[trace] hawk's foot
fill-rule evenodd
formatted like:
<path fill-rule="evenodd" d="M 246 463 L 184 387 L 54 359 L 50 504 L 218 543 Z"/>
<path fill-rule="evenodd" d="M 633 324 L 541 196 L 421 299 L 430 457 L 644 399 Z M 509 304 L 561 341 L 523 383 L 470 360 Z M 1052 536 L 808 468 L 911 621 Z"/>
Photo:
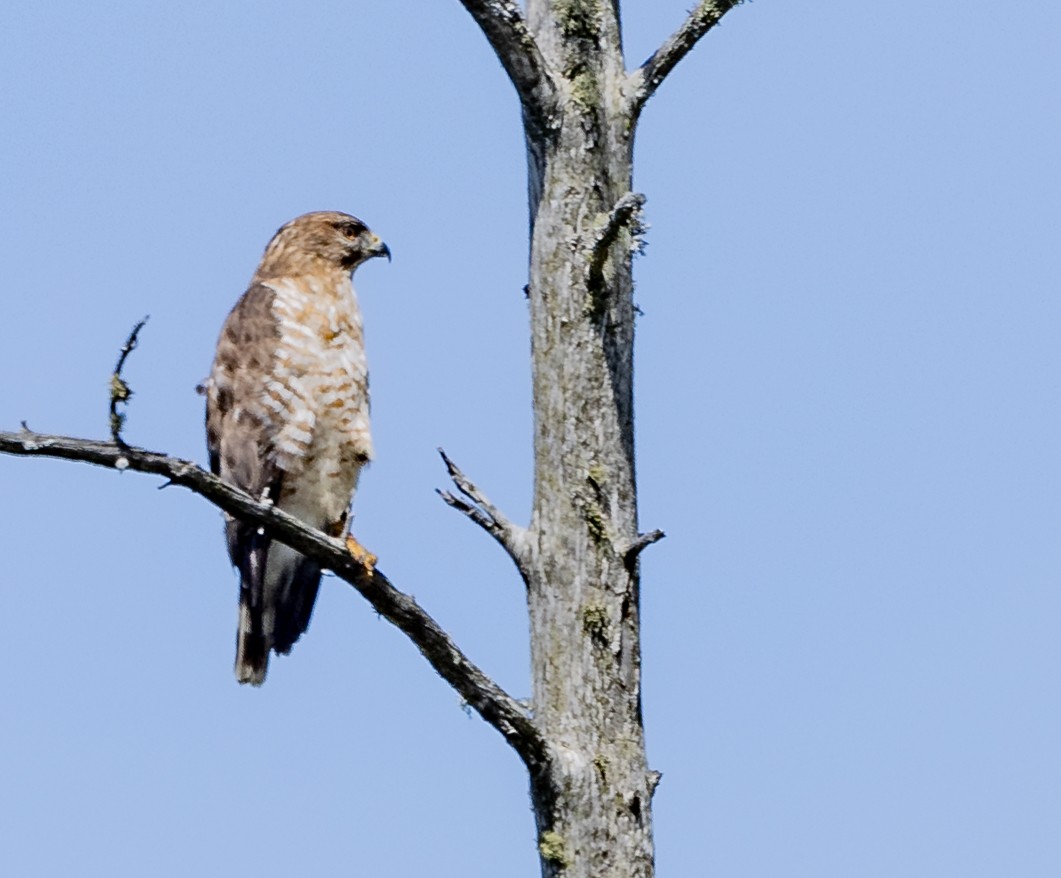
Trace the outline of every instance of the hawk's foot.
<path fill-rule="evenodd" d="M 363 564 L 369 574 L 373 573 L 378 557 L 370 552 L 364 547 L 351 535 L 347 535 L 345 541 L 347 549 L 353 558 Z"/>

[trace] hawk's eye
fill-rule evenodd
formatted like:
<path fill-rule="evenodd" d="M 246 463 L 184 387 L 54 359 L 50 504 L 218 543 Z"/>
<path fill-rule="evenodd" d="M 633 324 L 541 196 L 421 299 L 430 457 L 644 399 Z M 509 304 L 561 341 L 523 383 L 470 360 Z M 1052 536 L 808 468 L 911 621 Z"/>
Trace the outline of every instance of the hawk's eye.
<path fill-rule="evenodd" d="M 364 227 L 351 223 L 346 223 L 341 228 L 342 233 L 347 237 L 352 239 L 358 237 L 364 229 Z"/>

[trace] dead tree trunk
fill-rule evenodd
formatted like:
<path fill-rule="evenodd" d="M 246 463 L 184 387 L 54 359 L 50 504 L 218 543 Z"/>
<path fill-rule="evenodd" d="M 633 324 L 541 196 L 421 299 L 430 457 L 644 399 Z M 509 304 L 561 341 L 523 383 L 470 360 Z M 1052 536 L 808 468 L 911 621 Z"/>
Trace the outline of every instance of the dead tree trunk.
<path fill-rule="evenodd" d="M 571 3 L 565 17 L 536 1 L 528 9 L 530 28 L 557 78 L 558 108 L 551 127 L 529 148 L 532 230 L 529 290 L 533 357 L 535 478 L 530 540 L 535 551 L 528 572 L 534 715 L 553 753 L 547 772 L 533 791 L 544 875 L 601 876 L 650 876 L 653 860 L 650 801 L 653 783 L 646 761 L 640 702 L 639 588 L 636 555 L 629 551 L 638 539 L 633 440 L 633 310 L 631 264 L 636 202 L 628 209 L 619 202 L 631 200 L 633 128 L 628 110 L 616 17 L 599 9 L 593 14 Z"/>
<path fill-rule="evenodd" d="M 534 721 L 548 746 L 549 757 L 531 776 L 543 876 L 647 878 L 653 874 L 652 795 L 659 776 L 647 765 L 640 697 L 639 551 L 663 534 L 639 534 L 634 455 L 632 258 L 639 246 L 641 196 L 632 193 L 633 143 L 637 119 L 644 102 L 683 54 L 735 3 L 700 3 L 680 30 L 648 62 L 631 74 L 625 69 L 618 0 L 527 0 L 525 23 L 514 3 L 465 1 L 496 49 L 522 99 L 527 142 L 531 238 L 529 288 L 533 382 L 535 475 L 533 512 L 523 551 L 517 560 L 527 582 L 531 635 Z"/>

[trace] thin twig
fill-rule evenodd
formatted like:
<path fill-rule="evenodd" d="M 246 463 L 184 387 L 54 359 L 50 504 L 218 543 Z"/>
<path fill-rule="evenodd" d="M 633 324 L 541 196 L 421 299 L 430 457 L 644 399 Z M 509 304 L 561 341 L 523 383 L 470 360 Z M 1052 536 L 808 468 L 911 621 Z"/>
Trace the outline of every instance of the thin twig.
<path fill-rule="evenodd" d="M 463 654 L 450 637 L 412 597 L 396 589 L 378 569 L 370 570 L 350 554 L 344 543 L 310 527 L 272 505 L 261 502 L 189 461 L 117 443 L 35 433 L 24 426 L 20 433 L 0 432 L 0 452 L 23 456 L 41 456 L 85 462 L 119 470 L 127 469 L 163 476 L 171 483 L 188 488 L 228 514 L 260 526 L 273 538 L 299 551 L 355 588 L 378 612 L 404 632 L 438 673 L 490 724 L 502 734 L 534 774 L 545 766 L 548 758 L 545 740 L 526 710 Z"/>
<path fill-rule="evenodd" d="M 127 447 L 120 434 L 125 418 L 125 414 L 118 411 L 118 406 L 127 404 L 133 395 L 133 391 L 121 375 L 125 362 L 130 353 L 136 348 L 139 333 L 150 317 L 146 316 L 134 326 L 121 350 L 114 370 L 111 377 L 110 388 L 109 420 L 111 435 L 115 444 L 121 447 Z"/>
<path fill-rule="evenodd" d="M 518 4 L 512 0 L 460 0 L 477 23 L 495 52 L 518 93 L 527 119 L 533 126 L 544 130 L 550 127 L 556 104 L 556 88 L 537 43 L 527 27 L 524 16 Z"/>
<path fill-rule="evenodd" d="M 645 104 L 652 96 L 669 73 L 709 30 L 716 25 L 727 12 L 741 4 L 744 0 L 700 0 L 694 9 L 690 11 L 685 21 L 640 68 L 632 73 L 631 114 L 635 119 Z"/>
<path fill-rule="evenodd" d="M 528 574 L 527 567 L 530 544 L 526 530 L 514 524 L 504 516 L 446 454 L 440 447 L 438 451 L 456 488 L 467 500 L 440 489 L 436 489 L 441 498 L 449 505 L 462 513 L 492 536 L 508 553 L 526 580 Z"/>
<path fill-rule="evenodd" d="M 496 523 L 480 509 L 448 491 L 441 489 L 436 489 L 436 493 L 449 505 L 468 517 L 475 523 L 485 530 L 493 535 Z"/>

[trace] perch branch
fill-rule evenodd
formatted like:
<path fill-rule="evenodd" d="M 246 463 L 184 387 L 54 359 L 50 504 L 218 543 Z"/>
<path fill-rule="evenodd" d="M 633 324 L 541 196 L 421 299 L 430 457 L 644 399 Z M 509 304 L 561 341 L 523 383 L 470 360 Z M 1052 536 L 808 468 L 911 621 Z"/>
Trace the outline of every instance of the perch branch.
<path fill-rule="evenodd" d="M 556 99 L 555 87 L 543 56 L 527 25 L 519 5 L 513 0 L 461 0 L 462 4 L 479 26 L 496 54 L 518 93 L 527 119 L 542 129 L 548 129 Z"/>
<path fill-rule="evenodd" d="M 744 0 L 700 0 L 680 28 L 671 35 L 650 58 L 631 74 L 632 84 L 632 117 L 636 118 L 645 104 L 652 96 L 670 72 L 709 30 L 716 25 L 727 12 L 741 4 Z"/>
<path fill-rule="evenodd" d="M 146 316 L 134 326 L 121 350 L 114 370 L 111 377 L 110 390 L 109 422 L 112 438 L 115 444 L 122 447 L 127 446 L 120 434 L 126 415 L 118 410 L 119 404 L 126 405 L 134 393 L 121 375 L 126 360 L 130 353 L 136 348 L 139 333 L 150 318 Z"/>
<path fill-rule="evenodd" d="M 399 628 L 409 637 L 435 670 L 517 751 L 533 774 L 542 768 L 548 759 L 545 740 L 525 709 L 466 657 L 441 626 L 408 595 L 396 589 L 379 570 L 370 570 L 351 555 L 343 542 L 314 529 L 273 506 L 259 501 L 189 461 L 117 443 L 35 433 L 24 426 L 20 433 L 0 432 L 0 452 L 23 456 L 40 456 L 79 461 L 120 470 L 128 469 L 165 477 L 173 484 L 186 487 L 229 514 L 261 526 L 272 537 L 306 555 L 355 588 L 377 612 Z"/>
<path fill-rule="evenodd" d="M 530 547 L 527 531 L 509 521 L 445 453 L 440 447 L 438 451 L 456 488 L 463 497 L 437 488 L 437 493 L 450 506 L 461 512 L 491 535 L 508 552 L 526 581 L 528 573 L 526 568 Z"/>

